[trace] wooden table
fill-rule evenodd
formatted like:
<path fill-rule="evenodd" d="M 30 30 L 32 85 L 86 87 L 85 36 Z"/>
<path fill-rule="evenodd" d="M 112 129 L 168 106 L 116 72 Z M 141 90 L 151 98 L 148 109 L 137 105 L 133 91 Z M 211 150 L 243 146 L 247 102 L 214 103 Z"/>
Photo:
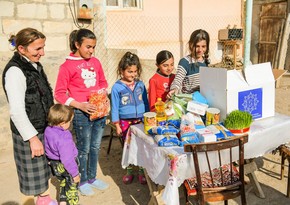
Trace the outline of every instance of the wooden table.
<path fill-rule="evenodd" d="M 159 147 L 151 136 L 145 134 L 143 130 L 143 124 L 139 124 L 130 127 L 131 135 L 126 140 L 123 151 L 122 162 L 122 167 L 125 168 L 130 164 L 144 167 L 148 175 L 154 184 L 161 185 L 165 187 L 161 198 L 160 195 L 160 190 L 153 188 L 151 194 L 153 198 L 151 201 L 155 201 L 156 204 L 160 198 L 168 205 L 175 205 L 179 204 L 179 193 L 178 188 L 186 178 L 195 177 L 193 160 L 190 153 L 183 153 L 183 147 Z M 280 145 L 290 140 L 290 135 L 289 131 L 290 123 L 290 117 L 282 114 L 276 113 L 274 117 L 258 120 L 252 123 L 249 134 L 249 139 L 247 144 L 245 144 L 245 159 L 250 159 L 261 156 L 272 151 Z M 254 172 L 257 168 L 253 162 L 246 171 L 247 171 L 250 177 L 251 183 L 254 187 L 258 196 L 264 198 L 265 196 L 258 182 Z"/>

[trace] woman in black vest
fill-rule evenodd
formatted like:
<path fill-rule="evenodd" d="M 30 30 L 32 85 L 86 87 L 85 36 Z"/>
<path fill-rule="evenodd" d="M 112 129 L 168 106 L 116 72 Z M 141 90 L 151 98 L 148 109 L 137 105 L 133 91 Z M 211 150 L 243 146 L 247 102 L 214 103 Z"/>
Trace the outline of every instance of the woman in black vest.
<path fill-rule="evenodd" d="M 50 198 L 48 189 L 49 187 L 50 170 L 44 153 L 43 136 L 44 130 L 47 125 L 47 113 L 53 102 L 52 90 L 39 60 L 44 55 L 45 37 L 42 33 L 32 28 L 26 28 L 18 32 L 16 36 L 12 36 L 9 40 L 12 45 L 15 46 L 16 51 L 11 59 L 6 66 L 3 72 L 2 78 L 3 87 L 9 104 L 11 121 L 10 122 L 13 140 L 14 156 L 19 180 L 20 190 L 24 195 L 33 196 L 37 196 L 36 205 L 55 205 L 58 203 Z"/>

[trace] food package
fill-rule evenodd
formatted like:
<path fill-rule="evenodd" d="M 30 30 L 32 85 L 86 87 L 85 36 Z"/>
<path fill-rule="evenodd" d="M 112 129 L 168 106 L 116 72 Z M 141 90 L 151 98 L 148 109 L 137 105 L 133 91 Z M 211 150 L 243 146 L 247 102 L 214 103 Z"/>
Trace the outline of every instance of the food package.
<path fill-rule="evenodd" d="M 110 111 L 110 101 L 105 90 L 106 89 L 100 89 L 102 90 L 92 91 L 90 94 L 89 99 L 89 103 L 96 105 L 97 109 L 95 112 L 90 115 L 90 120 L 93 120 L 101 118 L 109 115 Z"/>
<path fill-rule="evenodd" d="M 193 143 L 199 143 L 199 140 L 197 136 L 195 126 L 193 120 L 192 122 L 188 116 L 189 115 L 183 115 L 181 119 L 180 132 L 180 137 L 181 145 Z"/>
<path fill-rule="evenodd" d="M 208 105 L 208 102 L 204 96 L 202 95 L 201 94 L 199 91 L 195 91 L 192 95 L 192 100 L 195 101 L 199 102 L 200 103 Z"/>
<path fill-rule="evenodd" d="M 206 104 L 201 103 L 197 101 L 189 101 L 187 105 L 187 111 L 189 111 L 196 114 L 204 116 L 202 115 L 205 115 L 206 111 L 208 107 L 208 105 Z"/>
<path fill-rule="evenodd" d="M 164 147 L 179 146 L 180 144 L 180 142 L 177 136 L 175 135 L 155 135 L 154 138 L 155 141 L 157 142 L 158 146 Z"/>
<path fill-rule="evenodd" d="M 152 135 L 174 135 L 178 133 L 179 131 L 179 129 L 178 129 L 173 126 L 155 126 L 148 130 L 148 133 Z"/>
<path fill-rule="evenodd" d="M 211 132 L 208 128 L 203 128 L 195 130 L 198 132 L 196 132 L 198 136 L 200 142 L 205 143 L 209 142 L 213 142 L 217 141 L 217 136 Z"/>
<path fill-rule="evenodd" d="M 189 120 L 189 121 L 193 122 L 196 130 L 200 129 L 205 128 L 205 125 L 203 121 L 202 120 L 200 115 L 188 112 L 186 115 L 188 116 Z"/>
<path fill-rule="evenodd" d="M 186 110 L 180 105 L 171 100 L 170 100 L 165 103 L 166 108 L 165 106 L 165 112 L 167 116 L 167 120 L 180 120 L 181 116 L 186 113 L 185 112 Z"/>
<path fill-rule="evenodd" d="M 168 126 L 172 126 L 178 129 L 180 129 L 180 125 L 181 121 L 180 119 L 173 119 L 171 120 L 167 120 L 167 124 Z"/>
<path fill-rule="evenodd" d="M 221 140 L 228 139 L 234 136 L 236 136 L 222 125 L 223 124 L 217 123 L 219 124 L 213 124 L 206 127 L 208 129 L 214 134 L 216 135 L 217 139 L 217 140 Z"/>

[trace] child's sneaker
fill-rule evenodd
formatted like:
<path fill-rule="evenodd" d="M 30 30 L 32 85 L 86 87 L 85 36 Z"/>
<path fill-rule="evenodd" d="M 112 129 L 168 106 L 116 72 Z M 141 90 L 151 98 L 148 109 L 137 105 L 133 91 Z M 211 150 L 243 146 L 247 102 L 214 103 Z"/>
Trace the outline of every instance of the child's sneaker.
<path fill-rule="evenodd" d="M 44 196 L 38 196 L 36 201 L 36 205 L 58 205 L 57 201 L 50 199 L 52 198 L 48 195 Z"/>
<path fill-rule="evenodd" d="M 109 186 L 107 183 L 99 179 L 91 179 L 93 180 L 89 180 L 89 182 L 88 182 L 90 186 L 99 190 L 104 190 L 108 188 Z"/>
<path fill-rule="evenodd" d="M 134 175 L 132 174 L 127 174 L 123 176 L 123 183 L 126 184 L 131 184 L 134 178 Z"/>
<path fill-rule="evenodd" d="M 93 191 L 91 186 L 87 183 L 84 184 L 80 186 L 79 185 L 79 190 L 81 194 L 85 196 L 89 196 L 94 195 L 95 192 Z"/>
<path fill-rule="evenodd" d="M 133 166 L 131 165 L 129 165 L 126 169 L 127 172 L 125 176 L 123 176 L 123 183 L 126 184 L 131 184 L 134 178 L 133 171 Z"/>
<path fill-rule="evenodd" d="M 140 183 L 144 185 L 147 184 L 146 177 L 145 176 L 144 169 L 143 168 L 139 168 L 139 174 L 138 179 Z"/>

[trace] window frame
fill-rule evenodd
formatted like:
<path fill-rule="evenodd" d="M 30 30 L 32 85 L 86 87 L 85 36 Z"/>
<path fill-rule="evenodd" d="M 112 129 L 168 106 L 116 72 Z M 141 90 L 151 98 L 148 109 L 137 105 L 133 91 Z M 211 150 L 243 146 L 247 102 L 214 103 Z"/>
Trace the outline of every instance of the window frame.
<path fill-rule="evenodd" d="M 123 10 L 128 11 L 128 10 L 131 11 L 138 11 L 143 10 L 143 0 L 136 0 L 137 4 L 137 6 L 135 7 L 124 7 L 124 0 L 117 0 L 118 4 L 118 6 L 111 6 L 107 5 L 107 1 L 106 4 L 106 9 L 109 10 L 118 10 L 125 11 Z"/>

